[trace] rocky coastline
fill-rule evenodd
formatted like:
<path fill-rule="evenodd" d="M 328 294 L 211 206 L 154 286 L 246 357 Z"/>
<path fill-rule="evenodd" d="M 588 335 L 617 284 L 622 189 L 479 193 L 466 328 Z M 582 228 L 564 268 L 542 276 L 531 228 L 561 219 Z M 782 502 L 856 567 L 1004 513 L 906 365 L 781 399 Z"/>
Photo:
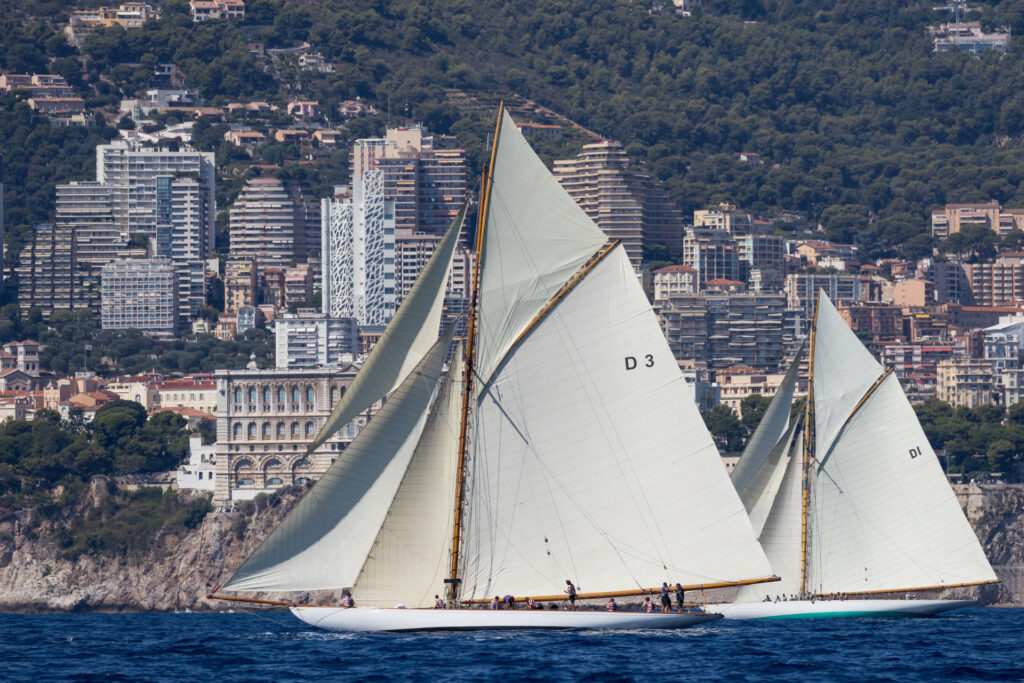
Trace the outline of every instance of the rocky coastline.
<path fill-rule="evenodd" d="M 0 522 L 0 611 L 28 613 L 100 611 L 221 611 L 231 609 L 275 609 L 247 604 L 233 604 L 207 598 L 261 542 L 299 497 L 300 492 L 289 492 L 244 505 L 233 511 L 215 511 L 207 514 L 200 525 L 186 532 L 161 534 L 143 557 L 110 557 L 86 555 L 73 560 L 62 557 L 60 536 L 68 518 L 84 514 L 111 494 L 104 482 L 94 482 L 87 496 L 61 520 L 34 520 L 35 510 L 21 511 L 12 518 Z M 948 591 L 947 597 L 976 597 L 986 605 L 1024 605 L 1024 486 L 972 486 L 958 487 L 958 495 L 1002 583 L 996 585 Z M 320 593 L 264 596 L 276 600 L 337 604 L 338 596 Z M 729 599 L 720 593 L 706 598 L 716 600 Z"/>

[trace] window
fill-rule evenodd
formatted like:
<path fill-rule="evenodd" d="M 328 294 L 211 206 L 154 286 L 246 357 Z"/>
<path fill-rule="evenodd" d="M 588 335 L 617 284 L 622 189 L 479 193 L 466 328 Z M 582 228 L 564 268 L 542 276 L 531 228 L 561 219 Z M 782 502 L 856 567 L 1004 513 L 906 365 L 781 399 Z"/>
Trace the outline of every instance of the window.
<path fill-rule="evenodd" d="M 308 483 L 310 481 L 309 478 L 305 477 L 300 477 L 295 479 L 295 483 L 299 485 L 303 485 Z"/>
<path fill-rule="evenodd" d="M 278 422 L 276 426 L 276 438 L 281 439 L 285 437 L 285 426 L 284 422 Z"/>
<path fill-rule="evenodd" d="M 270 438 L 271 432 L 271 426 L 269 422 L 264 422 L 262 425 L 262 439 L 266 439 Z"/>
<path fill-rule="evenodd" d="M 248 393 L 248 399 L 249 403 L 255 403 L 257 399 L 257 393 L 255 387 L 250 387 Z"/>
<path fill-rule="evenodd" d="M 247 438 L 250 440 L 254 439 L 256 435 L 256 423 L 249 423 L 247 431 Z"/>
<path fill-rule="evenodd" d="M 315 392 L 313 386 L 307 386 L 306 391 L 306 403 L 312 405 L 315 401 Z"/>
<path fill-rule="evenodd" d="M 272 477 L 266 480 L 266 485 L 270 486 L 281 485 L 283 484 L 283 480 L 279 477 Z"/>
<path fill-rule="evenodd" d="M 278 403 L 283 404 L 286 402 L 286 392 L 283 387 L 279 387 L 277 391 L 277 399 Z"/>
<path fill-rule="evenodd" d="M 247 477 L 238 479 L 237 484 L 239 486 L 253 486 L 255 482 L 252 478 Z"/>
<path fill-rule="evenodd" d="M 294 468 L 308 468 L 312 466 L 311 460 L 307 458 L 302 458 L 295 463 Z"/>
<path fill-rule="evenodd" d="M 248 459 L 242 459 L 235 464 L 236 470 L 252 468 L 252 461 Z"/>
<path fill-rule="evenodd" d="M 314 422 L 308 421 L 310 422 L 306 422 L 305 429 L 305 435 L 308 437 L 313 436 L 314 426 Z"/>
<path fill-rule="evenodd" d="M 298 387 L 293 387 L 291 392 L 292 400 L 292 404 L 298 404 L 300 401 L 300 392 Z"/>
<path fill-rule="evenodd" d="M 233 425 L 233 439 L 240 439 L 242 435 L 242 424 L 237 422 Z"/>
<path fill-rule="evenodd" d="M 242 390 L 240 387 L 236 387 L 234 391 L 234 400 L 236 404 L 242 403 L 243 397 Z"/>
<path fill-rule="evenodd" d="M 268 387 L 264 387 L 262 392 L 263 396 L 263 402 L 268 405 L 271 401 L 271 389 Z"/>
<path fill-rule="evenodd" d="M 330 389 L 330 401 L 331 407 L 335 405 L 337 401 L 337 387 L 332 386 Z"/>
<path fill-rule="evenodd" d="M 299 422 L 292 422 L 290 428 L 291 438 L 299 438 Z"/>

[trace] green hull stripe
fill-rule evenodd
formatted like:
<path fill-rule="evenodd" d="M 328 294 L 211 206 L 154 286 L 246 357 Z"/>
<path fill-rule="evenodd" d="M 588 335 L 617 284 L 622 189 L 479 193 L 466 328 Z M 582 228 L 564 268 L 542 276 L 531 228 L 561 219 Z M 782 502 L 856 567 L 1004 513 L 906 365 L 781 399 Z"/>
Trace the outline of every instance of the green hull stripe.
<path fill-rule="evenodd" d="M 862 617 L 898 617 L 902 618 L 925 617 L 930 615 L 916 614 L 907 612 L 891 611 L 838 611 L 836 612 L 823 612 L 760 617 L 754 618 L 757 620 L 780 620 L 795 619 L 818 618 L 839 618 Z"/>

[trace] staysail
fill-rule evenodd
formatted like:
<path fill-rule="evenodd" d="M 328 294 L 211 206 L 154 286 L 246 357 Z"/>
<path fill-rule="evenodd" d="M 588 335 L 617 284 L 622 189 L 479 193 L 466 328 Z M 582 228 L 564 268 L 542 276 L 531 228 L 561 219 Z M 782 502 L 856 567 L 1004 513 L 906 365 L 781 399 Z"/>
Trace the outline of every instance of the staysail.
<path fill-rule="evenodd" d="M 446 289 L 453 256 L 467 208 L 464 204 L 434 251 L 423 270 L 353 381 L 308 449 L 311 453 L 341 428 L 383 396 L 396 388 L 425 355 L 437 339 Z"/>
<path fill-rule="evenodd" d="M 760 468 L 775 446 L 785 434 L 790 422 L 790 414 L 801 362 L 803 355 L 803 347 L 801 347 L 753 434 L 747 444 L 731 475 L 734 486 L 741 494 L 749 481 Z"/>
<path fill-rule="evenodd" d="M 759 540 L 773 569 L 782 580 L 764 587 L 758 586 L 744 586 L 739 589 L 735 600 L 745 602 L 760 601 L 767 592 L 773 595 L 795 595 L 801 593 L 802 484 L 804 461 L 804 440 L 800 422 L 794 422 L 795 429 L 790 431 L 786 440 L 788 444 L 784 476 L 759 536 Z"/>
<path fill-rule="evenodd" d="M 749 580 L 771 576 L 771 569 L 756 541 L 745 512 L 732 487 L 713 442 L 685 386 L 685 381 L 622 247 L 618 246 L 593 266 L 509 352 L 476 398 L 464 537 L 462 599 L 480 599 L 507 593 L 523 596 L 562 593 L 565 578 L 574 577 L 583 592 L 616 591 L 678 581 L 688 584 Z"/>
<path fill-rule="evenodd" d="M 964 516 L 945 475 L 895 375 L 889 374 L 862 404 L 837 437 L 827 458 L 811 468 L 807 587 L 817 593 L 877 591 L 983 582 L 996 580 L 978 540 Z"/>
<path fill-rule="evenodd" d="M 481 272 L 477 349 L 475 355 L 475 373 L 483 381 L 487 380 L 511 345 L 527 325 L 581 266 L 590 259 L 608 239 L 565 191 L 531 148 L 508 113 L 502 110 L 495 146 L 489 194 L 486 198 L 486 228 L 481 249 Z"/>
<path fill-rule="evenodd" d="M 773 508 L 777 495 L 790 462 L 790 451 L 799 421 L 794 421 L 749 480 L 744 488 L 738 491 L 741 500 L 751 519 L 751 523 L 755 534 L 760 536 L 768 516 Z"/>
<path fill-rule="evenodd" d="M 456 354 L 401 484 L 353 589 L 361 604 L 376 606 L 430 607 L 434 605 L 433 596 L 440 593 L 450 560 L 456 475 L 463 367 L 461 349 Z"/>
<path fill-rule="evenodd" d="M 419 440 L 455 328 L 451 326 L 449 332 L 437 341 L 376 415 L 306 495 L 224 585 L 227 590 L 252 591 L 288 591 L 344 588 L 353 585 L 391 505 Z"/>

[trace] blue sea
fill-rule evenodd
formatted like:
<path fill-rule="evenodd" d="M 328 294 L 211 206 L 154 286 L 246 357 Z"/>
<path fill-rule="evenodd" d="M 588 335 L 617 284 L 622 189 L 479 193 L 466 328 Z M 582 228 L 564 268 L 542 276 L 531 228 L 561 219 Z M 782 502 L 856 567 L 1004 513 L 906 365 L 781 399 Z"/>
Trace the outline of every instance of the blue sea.
<path fill-rule="evenodd" d="M 389 681 L 565 680 L 570 681 L 894 681 L 979 681 L 1024 680 L 1024 609 L 974 608 L 931 619 L 868 619 L 749 622 L 718 621 L 712 625 L 671 632 L 473 632 L 409 634 L 333 634 L 306 628 L 286 613 L 0 615 L 0 680 L 39 683 L 46 681 L 202 681 L 233 682 L 310 680 Z"/>

